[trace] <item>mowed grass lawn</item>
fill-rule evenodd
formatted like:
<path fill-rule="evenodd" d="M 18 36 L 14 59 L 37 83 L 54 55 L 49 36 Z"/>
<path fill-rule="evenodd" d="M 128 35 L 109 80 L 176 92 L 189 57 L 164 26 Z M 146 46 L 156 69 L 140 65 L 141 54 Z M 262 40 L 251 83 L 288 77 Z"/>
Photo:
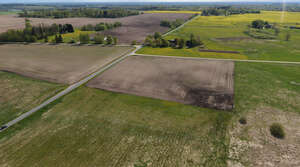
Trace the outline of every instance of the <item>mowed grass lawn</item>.
<path fill-rule="evenodd" d="M 300 66 L 294 65 L 251 63 L 236 63 L 235 74 L 235 108 L 233 112 L 218 111 L 170 102 L 135 96 L 109 92 L 90 88 L 82 87 L 67 95 L 36 114 L 4 132 L 0 134 L 0 166 L 105 166 L 131 166 L 148 164 L 148 166 L 225 166 L 228 159 L 229 141 L 228 129 L 235 117 L 262 106 L 277 108 L 284 111 L 299 112 L 300 108 L 298 101 L 300 93 L 299 85 L 290 83 L 300 83 Z"/>
<path fill-rule="evenodd" d="M 241 59 L 262 60 L 289 61 L 300 61 L 300 47 L 299 43 L 300 37 L 300 30 L 284 28 L 287 26 L 298 26 L 300 23 L 300 13 L 296 12 L 285 12 L 283 16 L 281 12 L 264 11 L 260 14 L 250 14 L 226 16 L 200 16 L 177 31 L 167 36 L 166 39 L 173 39 L 176 37 L 181 37 L 187 40 L 191 33 L 198 35 L 205 44 L 205 49 L 232 51 L 238 51 L 241 53 L 239 54 L 199 52 L 198 48 L 188 49 L 155 48 L 146 47 L 140 50 L 138 53 L 159 55 L 176 56 L 199 57 L 210 58 Z M 252 21 L 259 19 L 267 21 L 272 24 L 276 23 L 280 30 L 280 32 L 277 38 L 273 40 L 267 40 L 250 38 L 245 32 Z M 285 37 L 288 32 L 290 33 L 291 37 L 290 41 L 285 41 Z M 218 40 L 218 38 L 235 39 L 235 40 Z M 236 40 L 238 38 L 245 38 L 242 40 Z M 249 37 L 250 39 L 244 39 Z"/>
<path fill-rule="evenodd" d="M 64 88 L 64 86 L 57 84 L 27 78 L 11 73 L 4 72 L 0 71 L 0 126 L 15 118 L 21 114 L 33 108 L 48 98 L 52 96 Z"/>

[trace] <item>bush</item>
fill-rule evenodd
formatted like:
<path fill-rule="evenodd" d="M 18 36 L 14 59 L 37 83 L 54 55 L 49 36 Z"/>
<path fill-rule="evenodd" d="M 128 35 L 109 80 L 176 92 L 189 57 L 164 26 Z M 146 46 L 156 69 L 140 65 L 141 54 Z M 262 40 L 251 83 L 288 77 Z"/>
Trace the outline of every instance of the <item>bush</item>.
<path fill-rule="evenodd" d="M 107 35 L 106 44 L 108 45 L 112 45 L 114 41 L 113 42 L 113 37 L 109 35 L 108 37 Z"/>
<path fill-rule="evenodd" d="M 97 34 L 94 38 L 95 45 L 96 44 L 103 44 L 104 42 L 104 36 L 103 36 L 99 34 Z"/>
<path fill-rule="evenodd" d="M 245 117 L 241 117 L 239 120 L 239 123 L 245 125 L 243 124 L 247 124 L 247 121 Z"/>
<path fill-rule="evenodd" d="M 138 43 L 135 41 L 136 40 L 132 41 L 131 45 L 136 45 Z"/>
<path fill-rule="evenodd" d="M 270 127 L 270 129 L 271 135 L 277 138 L 282 139 L 286 136 L 285 135 L 282 125 L 278 123 L 273 123 Z"/>
<path fill-rule="evenodd" d="M 118 41 L 118 38 L 117 37 L 113 37 L 113 44 L 116 45 L 117 45 Z"/>
<path fill-rule="evenodd" d="M 285 37 L 285 40 L 288 41 L 290 40 L 291 36 L 289 32 L 288 32 Z"/>
<path fill-rule="evenodd" d="M 89 35 L 87 34 L 80 34 L 79 39 L 81 44 L 85 44 L 89 43 L 90 39 Z"/>
<path fill-rule="evenodd" d="M 73 38 L 68 42 L 70 43 L 73 44 L 71 43 L 76 43 L 76 42 Z"/>

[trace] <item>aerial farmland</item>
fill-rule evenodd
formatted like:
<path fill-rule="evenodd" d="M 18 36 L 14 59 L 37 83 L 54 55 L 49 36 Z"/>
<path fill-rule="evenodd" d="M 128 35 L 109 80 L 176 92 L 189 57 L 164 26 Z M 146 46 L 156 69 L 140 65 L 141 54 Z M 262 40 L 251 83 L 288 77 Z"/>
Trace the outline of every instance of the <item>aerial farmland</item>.
<path fill-rule="evenodd" d="M 300 5 L 287 3 L 285 11 L 280 11 L 281 5 L 245 4 L 218 5 L 179 3 L 145 5 L 128 3 L 122 4 L 96 4 L 83 5 L 79 3 L 63 4 L 0 4 L 0 165 L 5 167 L 42 166 L 50 167 L 67 166 L 77 167 L 82 166 L 171 167 L 175 166 L 192 167 L 197 166 L 210 167 L 285 166 L 289 167 L 300 166 L 299 158 L 300 154 L 300 56 L 299 52 L 300 28 Z"/>

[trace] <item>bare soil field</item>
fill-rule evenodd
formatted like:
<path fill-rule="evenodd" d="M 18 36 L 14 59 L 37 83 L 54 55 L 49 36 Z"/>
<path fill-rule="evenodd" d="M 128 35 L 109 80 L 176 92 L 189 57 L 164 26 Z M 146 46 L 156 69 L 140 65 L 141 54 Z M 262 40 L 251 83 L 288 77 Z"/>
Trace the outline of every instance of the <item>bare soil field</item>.
<path fill-rule="evenodd" d="M 128 58 L 116 66 L 106 71 L 101 75 L 88 83 L 87 86 L 112 91 L 156 98 L 166 100 L 174 101 L 186 104 L 225 110 L 231 110 L 233 107 L 233 99 L 234 91 L 233 84 L 234 62 L 210 61 L 169 58 L 133 56 Z"/>
<path fill-rule="evenodd" d="M 178 13 L 148 13 L 140 15 L 121 18 L 112 19 L 108 18 L 69 18 L 59 19 L 37 18 L 30 18 L 32 24 L 37 25 L 42 23 L 47 24 L 51 24 L 55 23 L 60 24 L 70 23 L 76 27 L 79 27 L 88 24 L 96 24 L 100 22 L 120 22 L 124 25 L 116 29 L 105 32 L 105 34 L 116 36 L 119 38 L 119 43 L 131 43 L 134 39 L 138 42 L 142 42 L 146 36 L 155 32 L 159 32 L 163 33 L 167 31 L 168 28 L 160 26 L 160 20 L 171 20 L 182 19 L 186 20 L 194 14 Z M 9 29 L 21 29 L 25 27 L 24 18 L 20 18 L 15 15 L 0 15 L 0 33 L 8 30 Z"/>
<path fill-rule="evenodd" d="M 120 56 L 128 52 L 133 48 L 129 47 L 108 47 L 90 46 L 44 45 L 0 45 L 0 71 L 7 71 L 38 79 L 59 83 L 71 84 L 79 80 Z"/>

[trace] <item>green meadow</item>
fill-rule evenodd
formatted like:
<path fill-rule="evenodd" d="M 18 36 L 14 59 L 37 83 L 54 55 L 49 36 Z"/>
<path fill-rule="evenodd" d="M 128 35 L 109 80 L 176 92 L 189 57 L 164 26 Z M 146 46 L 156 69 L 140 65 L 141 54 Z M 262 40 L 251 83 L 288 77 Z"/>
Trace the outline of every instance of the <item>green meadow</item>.
<path fill-rule="evenodd" d="M 187 49 L 157 48 L 153 48 L 145 47 L 137 53 L 146 54 L 174 56 L 200 57 L 209 58 L 241 59 L 258 60 L 287 61 L 300 61 L 300 47 L 299 43 L 300 39 L 300 29 L 290 29 L 286 26 L 294 26 L 299 27 L 300 23 L 300 13 L 294 12 L 284 12 L 286 13 L 278 12 L 264 11 L 260 14 L 249 14 L 225 16 L 200 16 L 177 31 L 165 37 L 168 39 L 173 39 L 177 37 L 188 39 L 191 33 L 198 35 L 205 45 L 205 49 L 227 51 L 237 51 L 241 54 L 218 53 L 208 52 L 199 52 L 198 48 Z M 261 19 L 275 25 L 279 28 L 280 32 L 275 39 L 260 39 L 254 38 L 248 35 L 247 32 L 252 21 L 256 20 Z M 262 34 L 274 34 L 273 30 L 268 30 L 268 32 L 261 31 Z M 289 33 L 291 37 L 289 41 L 285 41 L 287 33 Z"/>
<path fill-rule="evenodd" d="M 12 73 L 4 72 L 0 72 L 0 126 L 15 118 L 21 114 L 35 107 L 41 103 L 48 98 L 54 96 L 56 93 L 64 88 L 64 86 L 57 84 L 41 81 L 20 76 Z"/>

